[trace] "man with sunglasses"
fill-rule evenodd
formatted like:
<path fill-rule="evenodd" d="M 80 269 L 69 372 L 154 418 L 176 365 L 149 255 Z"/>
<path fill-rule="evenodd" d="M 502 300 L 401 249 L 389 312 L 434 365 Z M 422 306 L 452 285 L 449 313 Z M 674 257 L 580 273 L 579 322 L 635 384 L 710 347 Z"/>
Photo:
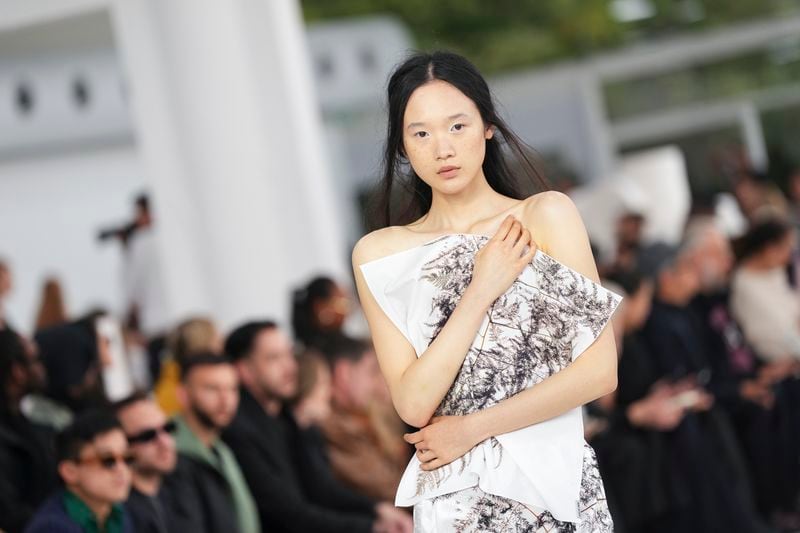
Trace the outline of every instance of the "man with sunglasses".
<path fill-rule="evenodd" d="M 137 533 L 169 533 L 170 529 L 169 515 L 173 510 L 167 491 L 163 489 L 163 478 L 175 470 L 177 459 L 176 445 L 173 436 L 176 426 L 174 421 L 170 421 L 154 401 L 141 393 L 137 393 L 116 403 L 114 407 L 118 418 L 126 435 L 131 452 L 135 460 L 132 473 L 132 489 L 125 506 L 130 514 Z"/>
<path fill-rule="evenodd" d="M 134 461 L 129 452 L 127 439 L 118 422 L 109 412 L 102 410 L 90 410 L 81 415 L 56 437 L 56 451 L 59 474 L 65 487 L 44 503 L 24 532 L 29 533 L 134 533 L 132 522 L 122 504 L 128 497 L 131 481 L 130 464 Z"/>

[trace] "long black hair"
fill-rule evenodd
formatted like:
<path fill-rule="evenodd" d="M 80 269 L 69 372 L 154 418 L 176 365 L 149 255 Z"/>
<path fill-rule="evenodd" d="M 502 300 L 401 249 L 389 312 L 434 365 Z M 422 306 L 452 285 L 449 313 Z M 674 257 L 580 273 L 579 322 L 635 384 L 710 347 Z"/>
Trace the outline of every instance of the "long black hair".
<path fill-rule="evenodd" d="M 488 183 L 496 192 L 520 200 L 526 195 L 520 183 L 513 174 L 512 167 L 504 152 L 505 147 L 511 151 L 517 165 L 538 190 L 545 190 L 550 187 L 532 159 L 533 150 L 520 139 L 499 116 L 488 85 L 475 66 L 462 56 L 449 52 L 439 51 L 431 53 L 416 53 L 408 58 L 393 71 L 388 84 L 388 113 L 387 134 L 382 167 L 382 180 L 376 202 L 373 207 L 372 225 L 381 227 L 397 224 L 406 224 L 427 213 L 431 206 L 432 198 L 431 188 L 421 179 L 407 163 L 403 150 L 403 118 L 409 98 L 417 88 L 433 80 L 440 80 L 451 84 L 474 102 L 480 113 L 484 125 L 494 127 L 496 135 L 487 140 L 483 169 Z M 393 192 L 396 180 L 409 196 L 406 207 L 396 217 L 393 212 Z"/>

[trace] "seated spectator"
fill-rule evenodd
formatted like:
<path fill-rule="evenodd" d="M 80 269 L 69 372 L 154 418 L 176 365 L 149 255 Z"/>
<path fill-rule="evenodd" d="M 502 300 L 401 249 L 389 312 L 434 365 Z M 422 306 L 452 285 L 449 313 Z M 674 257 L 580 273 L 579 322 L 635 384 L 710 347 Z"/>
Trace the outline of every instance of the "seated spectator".
<path fill-rule="evenodd" d="M 131 480 L 130 464 L 132 460 L 128 448 L 127 440 L 117 420 L 105 410 L 90 410 L 77 417 L 74 423 L 57 435 L 56 450 L 59 473 L 65 488 L 60 490 L 40 507 L 25 531 L 29 533 L 90 533 L 102 531 L 108 533 L 133 533 L 134 529 L 129 517 L 122 504 L 128 497 Z"/>
<path fill-rule="evenodd" d="M 166 478 L 165 486 L 171 497 L 181 508 L 194 510 L 191 515 L 178 518 L 180 524 L 176 530 L 183 533 L 220 532 L 256 533 L 260 531 L 259 515 L 239 464 L 230 449 L 220 438 L 220 434 L 231 422 L 236 413 L 239 402 L 239 388 L 235 369 L 228 359 L 216 354 L 196 354 L 182 362 L 182 386 L 177 390 L 183 413 L 175 418 L 177 428 L 175 438 L 179 455 L 179 464 L 174 474 Z"/>
<path fill-rule="evenodd" d="M 727 387 L 718 394 L 720 404 L 730 417 L 746 455 L 760 510 L 778 526 L 792 524 L 794 529 L 800 528 L 800 516 L 797 512 L 798 496 L 800 492 L 800 463 L 797 459 L 797 451 L 800 447 L 800 382 L 787 376 L 784 364 L 780 361 L 768 363 L 759 360 L 730 312 L 728 287 L 733 259 L 730 242 L 713 224 L 696 221 L 687 230 L 687 247 L 701 280 L 701 291 L 692 302 L 692 307 L 701 318 L 715 377 L 726 376 Z"/>
<path fill-rule="evenodd" d="M 43 367 L 33 351 L 27 350 L 23 341 L 12 329 L 0 329 L 0 440 L 0 532 L 17 533 L 21 531 L 36 509 L 55 487 L 55 459 L 52 452 L 52 433 L 46 428 L 32 422 L 21 412 L 21 402 L 26 395 L 41 390 L 44 386 L 45 375 Z"/>
<path fill-rule="evenodd" d="M 132 474 L 132 487 L 126 506 L 137 533 L 166 533 L 177 530 L 170 527 L 170 515 L 178 510 L 173 503 L 169 501 L 166 490 L 163 490 L 163 478 L 173 472 L 177 461 L 175 442 L 172 436 L 175 430 L 175 422 L 169 420 L 153 400 L 142 394 L 136 394 L 115 404 L 115 411 L 125 433 L 134 459 Z"/>
<path fill-rule="evenodd" d="M 703 531 L 716 530 L 748 532 L 765 531 L 766 526 L 756 512 L 743 453 L 729 419 L 716 400 L 730 390 L 730 376 L 714 373 L 710 351 L 703 333 L 703 323 L 688 305 L 701 289 L 699 276 L 686 250 L 679 250 L 657 268 L 655 296 L 651 312 L 644 329 L 648 354 L 652 356 L 657 374 L 671 387 L 680 391 L 680 401 L 687 411 L 671 442 L 681 459 L 675 466 L 689 482 L 687 488 L 692 499 L 692 522 Z"/>
<path fill-rule="evenodd" d="M 333 413 L 322 426 L 327 442 L 331 466 L 336 476 L 351 488 L 376 500 L 393 501 L 402 475 L 410 458 L 410 449 L 401 436 L 387 447 L 378 434 L 370 414 L 370 405 L 377 401 L 385 387 L 374 350 L 369 342 L 342 337 L 329 343 L 324 349 L 325 356 L 331 368 L 332 380 L 332 403 Z"/>
<path fill-rule="evenodd" d="M 320 348 L 331 337 L 341 335 L 346 321 L 351 311 L 352 304 L 346 290 L 329 277 L 318 277 L 311 280 L 305 287 L 294 291 L 292 306 L 292 326 L 295 338 L 306 348 Z"/>
<path fill-rule="evenodd" d="M 160 371 L 153 374 L 158 376 L 158 380 L 154 388 L 155 396 L 159 405 L 169 417 L 176 414 L 180 408 L 176 392 L 180 382 L 180 362 L 196 353 L 209 353 L 222 354 L 222 338 L 213 321 L 207 318 L 199 317 L 189 319 L 179 324 L 168 336 L 166 340 L 166 358 L 161 363 Z"/>
<path fill-rule="evenodd" d="M 292 415 L 299 428 L 304 431 L 315 431 L 331 417 L 331 372 L 325 360 L 321 355 L 312 350 L 308 350 L 298 357 L 298 384 L 296 397 L 291 402 Z"/>
<path fill-rule="evenodd" d="M 386 502 L 378 504 L 349 490 L 337 482 L 328 468 L 314 457 L 307 456 L 309 448 L 286 403 L 296 394 L 298 386 L 298 369 L 289 338 L 272 321 L 248 323 L 234 330 L 226 340 L 225 351 L 234 360 L 242 383 L 240 408 L 235 420 L 223 435 L 240 462 L 257 502 L 265 530 L 277 533 L 290 532 L 330 532 L 411 531 L 411 517 Z"/>
<path fill-rule="evenodd" d="M 770 219 L 756 224 L 737 244 L 737 265 L 733 276 L 731 290 L 731 309 L 735 318 L 741 326 L 747 339 L 764 360 L 774 362 L 783 361 L 791 368 L 800 360 L 800 297 L 790 286 L 786 270 L 796 243 L 795 231 L 788 223 L 778 219 Z"/>
<path fill-rule="evenodd" d="M 670 433 L 678 427 L 685 415 L 685 408 L 679 401 L 680 391 L 670 385 L 660 372 L 645 344 L 640 332 L 650 312 L 653 293 L 653 282 L 634 273 L 620 273 L 614 278 L 621 288 L 625 298 L 615 314 L 615 330 L 623 334 L 623 340 L 618 345 L 621 355 L 618 367 L 619 384 L 608 410 L 608 429 L 594 437 L 590 442 L 596 452 L 616 530 L 632 533 L 691 531 L 692 519 L 686 487 L 687 481 L 675 465 L 676 459 L 669 447 Z"/>
<path fill-rule="evenodd" d="M 105 313 L 101 311 L 94 311 L 77 320 L 50 327 L 35 333 L 35 339 L 49 378 L 46 392 L 47 396 L 76 412 L 106 404 L 106 399 L 101 378 L 102 369 L 107 362 L 103 360 L 99 337 L 95 328 L 96 320 Z"/>

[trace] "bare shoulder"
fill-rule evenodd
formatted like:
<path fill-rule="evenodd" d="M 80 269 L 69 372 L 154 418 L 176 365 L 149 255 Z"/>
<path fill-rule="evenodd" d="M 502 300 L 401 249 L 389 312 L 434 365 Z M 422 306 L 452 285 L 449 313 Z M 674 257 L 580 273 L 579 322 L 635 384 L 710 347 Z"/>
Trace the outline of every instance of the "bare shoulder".
<path fill-rule="evenodd" d="M 573 201 L 569 196 L 561 192 L 552 190 L 538 193 L 526 198 L 523 202 L 521 213 L 521 220 L 525 226 L 529 228 L 537 243 L 546 253 L 550 250 L 554 242 L 581 236 L 586 232 L 578 210 Z"/>
<path fill-rule="evenodd" d="M 408 237 L 408 231 L 401 227 L 397 226 L 391 226 L 373 231 L 365 235 L 355 244 L 352 254 L 352 262 L 355 267 L 371 261 L 376 260 L 402 249 L 406 244 Z"/>

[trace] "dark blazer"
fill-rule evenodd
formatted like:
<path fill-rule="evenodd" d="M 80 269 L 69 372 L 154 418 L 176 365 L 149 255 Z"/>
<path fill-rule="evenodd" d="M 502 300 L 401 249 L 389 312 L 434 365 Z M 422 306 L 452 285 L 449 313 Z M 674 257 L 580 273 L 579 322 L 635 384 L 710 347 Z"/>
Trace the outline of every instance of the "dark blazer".
<path fill-rule="evenodd" d="M 228 483 L 221 473 L 210 465 L 200 460 L 180 453 L 176 470 L 165 478 L 162 490 L 161 500 L 167 513 L 168 530 L 172 532 L 185 533 L 209 533 L 226 532 L 235 533 L 238 529 L 234 502 Z"/>
<path fill-rule="evenodd" d="M 45 428 L 32 423 L 21 416 L 2 411 L 0 415 L 0 530 L 9 533 L 20 533 L 37 508 L 52 492 L 56 487 L 56 467 L 52 449 L 52 432 Z"/>
<path fill-rule="evenodd" d="M 169 533 L 166 517 L 166 509 L 160 494 L 156 497 L 155 501 L 132 486 L 129 497 L 125 504 L 125 507 L 129 514 L 135 530 L 138 533 Z"/>
<path fill-rule="evenodd" d="M 243 387 L 238 412 L 233 422 L 223 434 L 223 439 L 235 454 L 258 506 L 262 527 L 272 533 L 308 532 L 325 533 L 371 533 L 374 519 L 374 502 L 353 492 L 338 482 L 325 464 L 309 454 L 309 443 L 305 441 L 288 411 L 283 411 L 279 417 L 271 417 Z"/>

